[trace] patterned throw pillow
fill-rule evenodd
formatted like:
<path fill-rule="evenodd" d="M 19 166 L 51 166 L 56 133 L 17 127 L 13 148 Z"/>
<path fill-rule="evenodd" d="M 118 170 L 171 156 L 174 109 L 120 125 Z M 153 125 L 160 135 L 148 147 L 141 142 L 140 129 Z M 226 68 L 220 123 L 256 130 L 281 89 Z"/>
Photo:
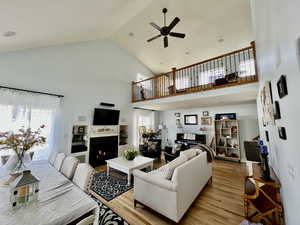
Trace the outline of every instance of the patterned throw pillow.
<path fill-rule="evenodd" d="M 158 142 L 154 142 L 150 141 L 148 143 L 148 149 L 151 151 L 156 151 L 157 147 L 156 149 Z"/>
<path fill-rule="evenodd" d="M 185 156 L 186 156 L 188 160 L 189 160 L 197 155 L 197 153 L 196 149 L 191 149 L 183 151 L 180 152 L 180 156 L 184 155 Z"/>
<path fill-rule="evenodd" d="M 150 172 L 149 174 L 150 174 L 154 176 L 159 177 L 163 179 L 171 180 L 173 174 L 175 169 L 179 166 L 186 162 L 187 160 L 186 156 L 181 156 L 179 157 L 167 164 L 161 167 L 160 168 Z"/>

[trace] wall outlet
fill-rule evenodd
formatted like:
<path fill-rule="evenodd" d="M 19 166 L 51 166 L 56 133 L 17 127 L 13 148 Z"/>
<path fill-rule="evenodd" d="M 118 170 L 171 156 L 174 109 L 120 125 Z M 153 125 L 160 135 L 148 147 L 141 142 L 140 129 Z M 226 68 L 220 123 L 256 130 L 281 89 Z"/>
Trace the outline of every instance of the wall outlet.
<path fill-rule="evenodd" d="M 295 170 L 293 165 L 289 163 L 288 164 L 288 173 L 291 179 L 294 180 L 295 178 Z"/>

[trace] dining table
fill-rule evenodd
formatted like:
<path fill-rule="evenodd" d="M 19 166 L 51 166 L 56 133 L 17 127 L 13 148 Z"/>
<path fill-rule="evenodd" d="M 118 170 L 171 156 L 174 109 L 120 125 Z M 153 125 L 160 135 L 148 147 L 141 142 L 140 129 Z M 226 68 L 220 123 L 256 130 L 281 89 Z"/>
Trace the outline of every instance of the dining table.
<path fill-rule="evenodd" d="M 28 204 L 17 209 L 12 208 L 10 204 L 10 186 L 0 185 L 0 224 L 3 225 L 68 225 L 84 215 L 93 214 L 95 215 L 94 225 L 98 225 L 99 215 L 99 207 L 96 201 L 58 171 L 44 159 L 40 161 L 32 161 L 27 167 L 36 178 L 40 180 L 39 185 L 39 196 L 37 201 Z M 9 173 L 4 169 L 0 167 L 0 184 L 5 183 L 10 177 Z"/>

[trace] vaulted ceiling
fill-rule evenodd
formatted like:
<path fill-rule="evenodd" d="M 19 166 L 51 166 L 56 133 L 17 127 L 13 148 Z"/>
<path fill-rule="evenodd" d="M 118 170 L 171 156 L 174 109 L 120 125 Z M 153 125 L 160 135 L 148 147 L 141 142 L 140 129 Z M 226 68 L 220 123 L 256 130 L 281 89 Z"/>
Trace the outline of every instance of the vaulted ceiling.
<path fill-rule="evenodd" d="M 107 1 L 91 0 L 87 1 L 75 0 L 35 0 L 19 1 L 3 0 L 0 6 L 0 34 L 9 31 L 14 31 L 17 35 L 9 37 L 0 36 L 0 51 L 10 51 L 27 48 L 31 48 L 98 39 L 110 39 L 135 56 L 155 73 L 166 72 L 172 68 L 192 64 L 196 62 L 247 46 L 253 39 L 250 20 L 250 0 L 125 0 L 111 0 Z M 169 38 L 169 48 L 163 48 L 162 39 L 158 39 L 150 43 L 145 42 L 148 38 L 157 35 L 157 31 L 150 26 L 148 22 L 154 22 L 160 25 L 164 22 L 161 11 L 163 7 L 168 7 L 167 19 L 168 23 L 176 16 L 180 17 L 180 23 L 175 27 L 174 31 L 186 33 L 186 39 Z"/>

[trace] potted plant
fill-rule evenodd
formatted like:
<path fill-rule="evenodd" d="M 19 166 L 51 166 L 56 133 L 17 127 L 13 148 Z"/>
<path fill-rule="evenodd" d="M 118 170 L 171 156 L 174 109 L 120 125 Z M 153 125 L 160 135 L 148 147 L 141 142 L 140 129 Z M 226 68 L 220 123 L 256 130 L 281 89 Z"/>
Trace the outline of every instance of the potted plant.
<path fill-rule="evenodd" d="M 0 150 L 5 150 L 9 149 L 13 150 L 15 154 L 17 157 L 17 161 L 14 166 L 14 167 L 11 171 L 11 173 L 20 173 L 24 171 L 25 169 L 24 161 L 25 153 L 31 149 L 32 147 L 37 146 L 43 145 L 46 141 L 45 137 L 41 136 L 42 129 L 45 128 L 45 125 L 41 125 L 37 130 L 33 131 L 32 132 L 31 128 L 25 129 L 23 127 L 16 132 L 0 132 Z"/>
<path fill-rule="evenodd" d="M 128 161 L 134 160 L 134 158 L 138 155 L 138 151 L 132 148 L 133 149 L 126 149 L 123 154 L 123 156 L 126 160 L 130 160 Z"/>

